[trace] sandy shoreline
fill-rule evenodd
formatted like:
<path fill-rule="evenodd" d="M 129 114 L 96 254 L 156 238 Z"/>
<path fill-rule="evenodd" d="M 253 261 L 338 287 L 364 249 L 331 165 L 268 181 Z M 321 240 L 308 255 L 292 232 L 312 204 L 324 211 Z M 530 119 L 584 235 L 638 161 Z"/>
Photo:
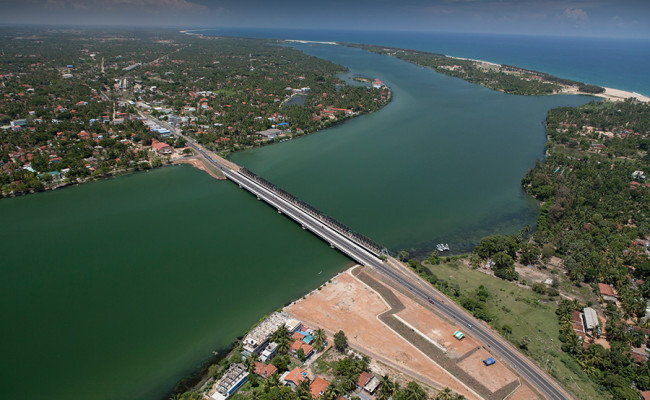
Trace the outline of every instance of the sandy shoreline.
<path fill-rule="evenodd" d="M 600 97 L 609 101 L 623 101 L 629 99 L 634 98 L 642 102 L 650 102 L 650 97 L 645 96 L 638 93 L 611 88 L 603 87 L 606 91 L 603 93 L 594 94 L 592 93 L 580 92 L 577 88 L 571 87 L 566 87 L 560 94 L 576 94 L 589 95 L 593 96 Z"/>

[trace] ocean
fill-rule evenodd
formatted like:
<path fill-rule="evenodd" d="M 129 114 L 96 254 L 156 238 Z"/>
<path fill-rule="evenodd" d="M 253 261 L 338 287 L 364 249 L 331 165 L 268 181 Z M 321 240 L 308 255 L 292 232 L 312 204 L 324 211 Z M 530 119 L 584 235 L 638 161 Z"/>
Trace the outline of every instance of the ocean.
<path fill-rule="evenodd" d="M 450 33 L 387 31 L 302 30 L 294 29 L 228 28 L 192 31 L 208 35 L 328 41 L 375 44 L 440 53 L 451 56 L 477 59 L 516 66 L 548 73 L 560 77 L 608 87 L 630 91 L 650 96 L 650 79 L 647 71 L 650 64 L 650 39 L 594 38 L 543 36 Z"/>

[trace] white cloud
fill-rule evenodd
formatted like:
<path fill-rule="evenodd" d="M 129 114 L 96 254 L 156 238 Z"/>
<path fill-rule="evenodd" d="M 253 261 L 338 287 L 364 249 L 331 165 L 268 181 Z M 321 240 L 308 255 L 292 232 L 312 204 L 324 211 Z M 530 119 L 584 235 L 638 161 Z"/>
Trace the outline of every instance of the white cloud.
<path fill-rule="evenodd" d="M 570 8 L 566 8 L 562 14 L 563 17 L 577 21 L 586 21 L 589 19 L 587 14 L 583 9 L 579 8 L 572 8 L 568 7 Z"/>

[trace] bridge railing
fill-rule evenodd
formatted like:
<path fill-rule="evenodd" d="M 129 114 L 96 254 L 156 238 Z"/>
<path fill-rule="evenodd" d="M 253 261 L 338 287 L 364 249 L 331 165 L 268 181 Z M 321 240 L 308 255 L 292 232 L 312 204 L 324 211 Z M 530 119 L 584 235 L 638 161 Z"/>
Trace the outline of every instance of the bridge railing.
<path fill-rule="evenodd" d="M 330 227 L 334 230 L 360 245 L 368 249 L 377 256 L 388 255 L 387 249 L 364 235 L 356 232 L 346 225 L 332 217 L 325 214 L 321 211 L 306 202 L 299 199 L 290 193 L 250 171 L 245 168 L 241 168 L 239 172 L 279 196 Z"/>

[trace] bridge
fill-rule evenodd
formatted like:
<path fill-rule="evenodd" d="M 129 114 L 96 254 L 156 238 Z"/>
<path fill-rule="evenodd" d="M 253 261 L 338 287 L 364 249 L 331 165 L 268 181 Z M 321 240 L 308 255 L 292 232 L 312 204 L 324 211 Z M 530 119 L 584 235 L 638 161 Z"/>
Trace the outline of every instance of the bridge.
<path fill-rule="evenodd" d="M 289 217 L 298 223 L 304 229 L 311 231 L 329 244 L 360 264 L 375 269 L 390 280 L 401 286 L 413 296 L 428 304 L 450 320 L 461 326 L 465 327 L 468 332 L 490 348 L 491 352 L 508 362 L 518 373 L 535 386 L 537 390 L 549 400 L 571 400 L 572 398 L 554 379 L 491 329 L 480 322 L 450 300 L 442 301 L 433 299 L 446 299 L 445 295 L 439 292 L 410 271 L 406 272 L 398 266 L 398 262 L 390 257 L 387 249 L 361 234 L 357 233 L 335 219 L 326 215 L 307 203 L 251 172 L 204 149 L 189 137 L 184 136 L 189 146 L 222 172 L 230 180 L 276 209 L 280 213 Z M 156 120 L 157 123 L 161 123 L 180 136 L 180 132 L 169 125 Z"/>

